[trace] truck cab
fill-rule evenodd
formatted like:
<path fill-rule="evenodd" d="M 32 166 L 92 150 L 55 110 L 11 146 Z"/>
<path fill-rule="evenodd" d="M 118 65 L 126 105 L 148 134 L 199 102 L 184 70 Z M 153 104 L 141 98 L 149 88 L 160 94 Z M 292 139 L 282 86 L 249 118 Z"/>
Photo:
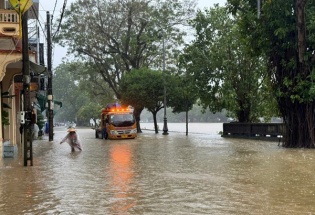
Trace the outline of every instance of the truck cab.
<path fill-rule="evenodd" d="M 136 121 L 133 113 L 133 109 L 129 107 L 125 107 L 114 105 L 107 105 L 105 109 L 104 107 L 101 112 L 101 120 L 99 128 L 95 129 L 95 134 L 96 138 L 113 139 L 132 139 L 137 137 L 137 132 Z"/>

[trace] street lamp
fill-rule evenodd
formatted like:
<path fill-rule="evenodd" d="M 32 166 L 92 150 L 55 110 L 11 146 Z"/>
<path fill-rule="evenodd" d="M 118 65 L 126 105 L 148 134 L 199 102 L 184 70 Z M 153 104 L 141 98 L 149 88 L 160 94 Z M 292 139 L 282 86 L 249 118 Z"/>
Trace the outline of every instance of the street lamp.
<path fill-rule="evenodd" d="M 164 106 L 164 118 L 163 133 L 161 134 L 165 135 L 168 135 L 167 117 L 166 112 L 166 82 L 165 77 L 166 79 L 165 74 L 165 44 L 164 31 L 162 31 L 162 36 L 163 52 L 163 81 L 164 93 L 163 91 L 164 98 L 164 102 L 163 100 Z M 140 19 L 146 21 L 144 22 L 148 22 L 148 20 L 144 18 L 140 17 Z"/>
<path fill-rule="evenodd" d="M 164 32 L 162 32 L 162 36 L 163 50 L 163 77 L 164 93 L 164 120 L 163 131 L 163 135 L 168 135 L 167 117 L 166 110 L 166 88 L 165 71 L 165 47 Z"/>

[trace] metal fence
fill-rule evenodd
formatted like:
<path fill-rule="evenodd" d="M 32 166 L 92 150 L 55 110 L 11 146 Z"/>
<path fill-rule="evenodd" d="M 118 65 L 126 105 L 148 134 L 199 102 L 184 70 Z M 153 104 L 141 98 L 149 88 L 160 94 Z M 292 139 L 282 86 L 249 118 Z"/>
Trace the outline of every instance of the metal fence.
<path fill-rule="evenodd" d="M 223 132 L 222 137 L 235 137 L 253 139 L 269 139 L 271 140 L 278 139 L 282 138 L 285 132 L 285 127 L 284 123 L 223 123 Z"/>

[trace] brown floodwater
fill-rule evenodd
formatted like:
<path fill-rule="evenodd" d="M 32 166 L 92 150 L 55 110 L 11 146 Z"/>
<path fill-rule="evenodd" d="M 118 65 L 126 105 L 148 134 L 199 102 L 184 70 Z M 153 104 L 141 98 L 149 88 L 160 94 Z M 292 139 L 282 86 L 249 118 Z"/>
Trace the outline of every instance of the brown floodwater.
<path fill-rule="evenodd" d="M 166 136 L 146 130 L 135 139 L 131 140 L 109 140 L 95 139 L 94 131 L 90 129 L 77 128 L 85 151 L 72 153 L 67 143 L 59 144 L 60 140 L 66 133 L 66 129 L 62 127 L 55 128 L 54 141 L 50 142 L 46 139 L 34 141 L 34 166 L 24 167 L 20 151 L 16 153 L 14 158 L 0 158 L 0 215 L 28 214 L 90 214 L 137 215 L 141 214 L 152 215 L 168 214 L 181 215 L 204 214 L 226 215 L 235 214 L 276 214 L 280 215 L 295 214 L 315 215 L 315 151 L 307 149 L 286 149 L 278 146 L 277 142 L 222 138 L 217 133 L 221 128 L 214 128 L 211 124 L 209 133 L 192 132 L 187 136 L 182 132 L 171 132 Z M 199 124 L 200 131 L 206 130 L 207 124 Z M 198 129 L 198 124 L 193 125 Z M 169 128 L 173 126 L 178 126 L 170 124 Z"/>

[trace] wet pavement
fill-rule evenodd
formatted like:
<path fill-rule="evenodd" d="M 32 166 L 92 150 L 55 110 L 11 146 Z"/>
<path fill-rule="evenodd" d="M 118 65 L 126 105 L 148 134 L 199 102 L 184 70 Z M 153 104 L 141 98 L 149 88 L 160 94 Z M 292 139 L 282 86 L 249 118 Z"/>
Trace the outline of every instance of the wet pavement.
<path fill-rule="evenodd" d="M 55 130 L 54 141 L 50 142 L 46 139 L 34 141 L 34 166 L 24 167 L 20 153 L 16 154 L 15 158 L 0 158 L 0 215 L 28 214 L 81 214 L 136 215 L 144 214 L 149 215 L 171 214 L 178 215 L 207 214 L 284 214 L 315 214 L 315 150 L 285 149 L 280 147 L 274 142 L 222 138 L 217 134 L 189 134 L 187 138 L 184 133 L 172 132 L 166 136 L 145 130 L 134 140 L 109 140 L 95 139 L 94 130 L 87 128 L 78 128 L 84 151 L 71 153 L 69 145 L 65 143 L 59 144 L 62 137 L 66 135 L 66 129 L 58 126 Z"/>

